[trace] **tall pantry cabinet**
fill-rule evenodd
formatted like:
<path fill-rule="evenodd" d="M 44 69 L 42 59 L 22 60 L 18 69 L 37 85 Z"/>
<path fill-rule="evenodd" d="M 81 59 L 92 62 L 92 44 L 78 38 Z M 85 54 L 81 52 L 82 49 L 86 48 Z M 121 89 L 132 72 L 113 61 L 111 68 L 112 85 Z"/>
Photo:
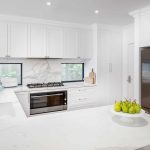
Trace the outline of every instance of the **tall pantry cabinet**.
<path fill-rule="evenodd" d="M 112 104 L 116 101 L 122 98 L 122 30 L 119 28 L 111 26 L 107 26 L 99 25 L 98 28 L 98 43 L 97 63 L 98 73 L 97 77 L 98 83 L 99 92 L 102 91 L 101 94 L 100 98 L 104 105 L 108 104 Z"/>

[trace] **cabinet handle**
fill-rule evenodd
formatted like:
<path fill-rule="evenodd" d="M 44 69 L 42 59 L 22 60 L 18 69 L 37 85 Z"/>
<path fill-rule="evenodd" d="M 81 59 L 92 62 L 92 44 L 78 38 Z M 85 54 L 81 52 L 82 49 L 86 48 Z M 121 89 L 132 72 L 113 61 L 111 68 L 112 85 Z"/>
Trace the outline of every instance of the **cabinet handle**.
<path fill-rule="evenodd" d="M 87 100 L 89 98 L 79 98 L 78 100 L 80 101 L 81 100 Z"/>

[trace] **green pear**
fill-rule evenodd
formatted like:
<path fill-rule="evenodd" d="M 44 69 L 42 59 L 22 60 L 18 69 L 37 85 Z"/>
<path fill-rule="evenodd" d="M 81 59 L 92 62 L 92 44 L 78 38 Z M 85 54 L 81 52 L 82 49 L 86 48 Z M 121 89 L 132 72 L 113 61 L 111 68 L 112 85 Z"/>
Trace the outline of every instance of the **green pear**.
<path fill-rule="evenodd" d="M 122 110 L 124 113 L 128 113 L 128 108 L 126 104 L 124 103 L 122 107 Z"/>
<path fill-rule="evenodd" d="M 120 105 L 115 105 L 114 109 L 116 112 L 120 112 L 121 110 L 121 109 Z"/>
<path fill-rule="evenodd" d="M 135 107 L 132 105 L 129 109 L 129 114 L 135 114 L 136 112 Z"/>
<path fill-rule="evenodd" d="M 114 109 L 116 112 L 120 112 L 121 110 L 121 102 L 119 101 L 120 102 L 115 102 Z"/>
<path fill-rule="evenodd" d="M 136 113 L 140 113 L 141 111 L 141 107 L 138 103 L 135 107 L 135 109 Z"/>

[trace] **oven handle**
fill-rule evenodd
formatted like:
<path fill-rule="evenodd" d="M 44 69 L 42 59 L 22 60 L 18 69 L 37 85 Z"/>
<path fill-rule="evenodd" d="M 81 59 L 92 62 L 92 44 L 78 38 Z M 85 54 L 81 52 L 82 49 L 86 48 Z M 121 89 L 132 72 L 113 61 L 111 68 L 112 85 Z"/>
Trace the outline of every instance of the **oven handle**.
<path fill-rule="evenodd" d="M 48 95 L 36 96 L 31 96 L 31 98 L 37 98 L 46 97 L 57 96 L 64 95 L 62 94 L 50 94 L 52 95 Z"/>

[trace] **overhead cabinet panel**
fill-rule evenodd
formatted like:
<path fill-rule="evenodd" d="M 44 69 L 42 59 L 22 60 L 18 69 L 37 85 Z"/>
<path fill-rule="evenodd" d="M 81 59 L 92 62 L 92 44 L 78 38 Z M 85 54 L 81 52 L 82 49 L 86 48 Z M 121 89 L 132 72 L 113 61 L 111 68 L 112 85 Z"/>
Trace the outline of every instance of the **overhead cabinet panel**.
<path fill-rule="evenodd" d="M 7 55 L 7 23 L 0 22 L 0 57 L 6 57 Z"/>
<path fill-rule="evenodd" d="M 77 58 L 78 56 L 78 33 L 76 29 L 68 28 L 64 28 L 63 33 L 63 58 Z"/>
<path fill-rule="evenodd" d="M 62 28 L 59 27 L 47 26 L 46 31 L 46 47 L 47 57 L 52 58 L 62 58 L 63 56 L 63 32 Z"/>
<path fill-rule="evenodd" d="M 8 43 L 9 44 L 8 47 L 9 47 L 8 50 L 8 55 L 11 57 L 16 57 L 20 58 L 24 57 L 28 57 L 28 25 L 24 23 L 10 23 L 9 26 L 9 32 L 8 36 L 9 34 Z"/>
<path fill-rule="evenodd" d="M 30 41 L 29 39 L 30 45 L 30 50 L 29 57 L 38 58 L 42 58 L 46 57 L 46 43 L 45 36 L 46 38 L 45 33 L 45 25 L 37 24 L 31 24 L 30 27 L 30 38 L 29 36 Z"/>
<path fill-rule="evenodd" d="M 80 29 L 78 32 L 78 57 L 83 58 L 92 58 L 93 44 L 93 35 L 91 30 L 87 29 Z"/>
<path fill-rule="evenodd" d="M 140 41 L 140 47 L 143 47 L 150 46 L 150 12 L 147 13 L 142 15 L 141 14 L 140 27 L 140 37 L 139 35 Z"/>

